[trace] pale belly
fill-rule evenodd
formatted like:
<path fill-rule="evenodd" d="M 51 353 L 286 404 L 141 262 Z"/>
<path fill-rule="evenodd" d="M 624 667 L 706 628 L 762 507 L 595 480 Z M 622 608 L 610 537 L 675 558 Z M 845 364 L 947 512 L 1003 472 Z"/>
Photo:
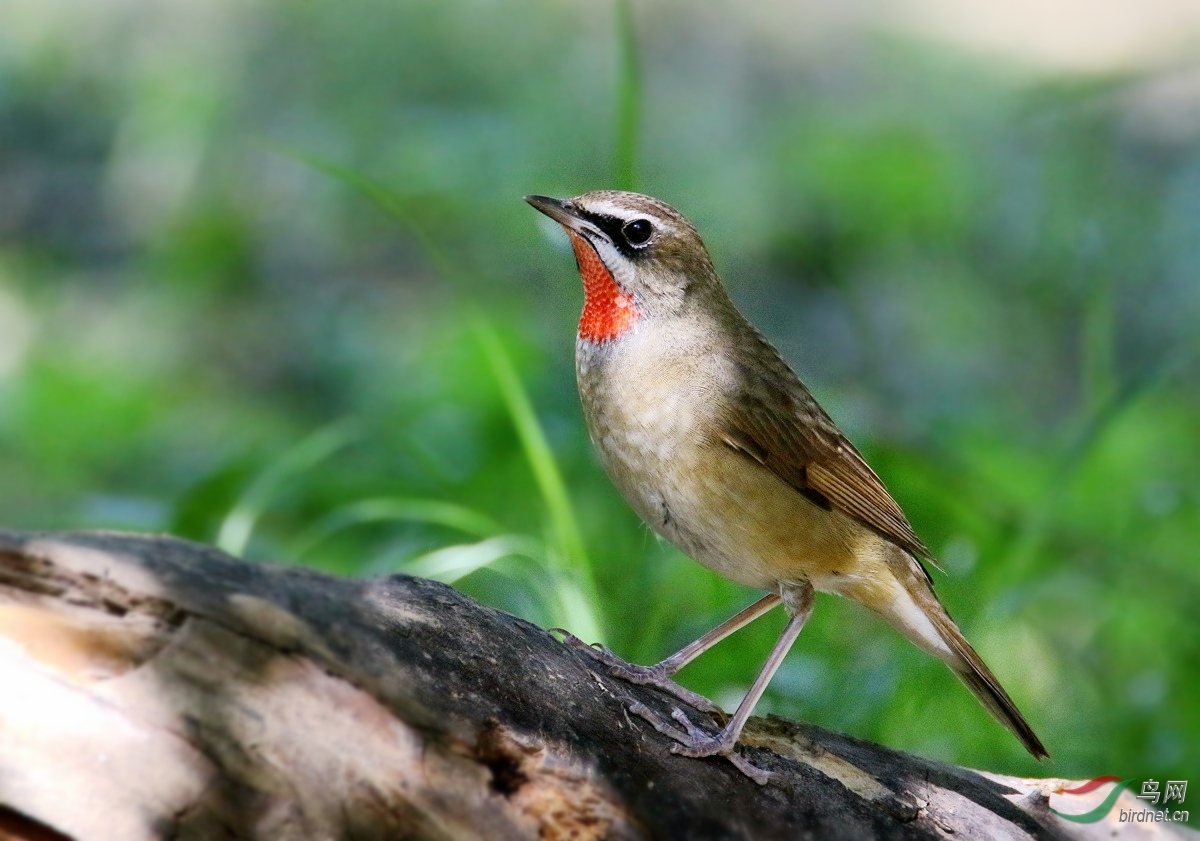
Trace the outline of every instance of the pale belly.
<path fill-rule="evenodd" d="M 769 590 L 807 578 L 820 590 L 839 591 L 839 578 L 856 578 L 862 530 L 841 515 L 821 509 L 770 473 L 729 448 L 716 445 L 679 453 L 669 463 L 621 459 L 610 473 L 634 508 L 655 530 L 701 564 L 738 583 Z"/>
<path fill-rule="evenodd" d="M 658 388 L 646 378 L 638 391 L 622 388 L 602 401 L 585 394 L 585 409 L 592 438 L 611 479 L 639 515 L 654 530 L 704 566 L 733 581 L 761 589 L 778 590 L 781 585 L 807 578 L 819 590 L 838 592 L 841 582 L 858 578 L 863 539 L 874 537 L 844 516 L 818 507 L 769 471 L 721 442 L 702 394 L 671 387 Z"/>

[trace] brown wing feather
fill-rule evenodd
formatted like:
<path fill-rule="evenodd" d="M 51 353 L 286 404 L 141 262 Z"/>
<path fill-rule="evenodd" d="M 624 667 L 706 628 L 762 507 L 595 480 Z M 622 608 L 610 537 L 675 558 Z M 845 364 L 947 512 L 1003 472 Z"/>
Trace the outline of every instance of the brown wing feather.
<path fill-rule="evenodd" d="M 899 505 L 894 501 L 879 478 L 770 345 L 759 337 L 770 361 L 764 366 L 762 357 L 738 366 L 739 398 L 731 401 L 721 432 L 724 443 L 764 466 L 818 505 L 821 499 L 912 554 L 932 560 L 932 554 L 916 535 Z"/>

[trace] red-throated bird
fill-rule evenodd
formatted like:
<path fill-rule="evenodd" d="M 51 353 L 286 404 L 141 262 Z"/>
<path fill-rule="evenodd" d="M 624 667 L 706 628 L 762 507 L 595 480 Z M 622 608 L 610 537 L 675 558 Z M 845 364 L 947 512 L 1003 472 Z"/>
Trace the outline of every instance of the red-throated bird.
<path fill-rule="evenodd" d="M 709 737 L 676 709 L 674 716 L 685 732 L 658 720 L 655 726 L 681 743 L 674 751 L 690 756 L 724 755 L 761 783 L 767 776 L 732 751 L 747 718 L 812 611 L 814 591 L 835 593 L 867 606 L 919 647 L 946 663 L 980 701 L 1038 759 L 1048 755 L 1025 718 L 943 608 L 919 559 L 932 557 L 878 477 L 776 351 L 731 303 L 697 230 L 675 209 L 654 198 L 630 192 L 595 191 L 567 200 L 530 195 L 525 200 L 567 230 L 586 291 L 576 346 L 577 383 L 589 432 L 610 478 L 648 526 L 710 570 L 741 584 L 769 591 L 766 597 L 655 667 L 629 666 L 609 657 L 623 677 L 687 693 L 667 678 L 712 645 L 782 602 L 791 618 L 745 698 L 722 731 Z"/>

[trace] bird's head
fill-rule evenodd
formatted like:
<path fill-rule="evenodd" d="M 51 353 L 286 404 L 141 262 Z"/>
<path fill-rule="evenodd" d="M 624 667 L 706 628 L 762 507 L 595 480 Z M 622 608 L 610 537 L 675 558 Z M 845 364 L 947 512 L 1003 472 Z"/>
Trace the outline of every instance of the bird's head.
<path fill-rule="evenodd" d="M 670 205 L 646 195 L 617 191 L 595 191 L 565 200 L 536 195 L 526 196 L 526 202 L 563 226 L 571 239 L 585 288 L 585 304 L 579 327 L 579 337 L 595 342 L 611 341 L 629 333 L 642 318 L 682 313 L 697 290 L 720 287 L 708 251 L 693 225 Z"/>

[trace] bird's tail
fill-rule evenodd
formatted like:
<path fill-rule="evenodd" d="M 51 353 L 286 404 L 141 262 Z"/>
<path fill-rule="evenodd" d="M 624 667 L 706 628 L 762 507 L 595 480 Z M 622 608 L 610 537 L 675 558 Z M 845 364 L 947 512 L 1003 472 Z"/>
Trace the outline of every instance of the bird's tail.
<path fill-rule="evenodd" d="M 1039 760 L 1050 757 L 1042 743 L 999 681 L 966 639 L 943 607 L 915 560 L 906 554 L 903 568 L 898 570 L 891 564 L 901 590 L 910 598 L 894 598 L 890 606 L 878 611 L 894 626 L 917 645 L 945 662 L 989 712 L 1002 724 L 1009 729 L 1033 756 Z"/>

